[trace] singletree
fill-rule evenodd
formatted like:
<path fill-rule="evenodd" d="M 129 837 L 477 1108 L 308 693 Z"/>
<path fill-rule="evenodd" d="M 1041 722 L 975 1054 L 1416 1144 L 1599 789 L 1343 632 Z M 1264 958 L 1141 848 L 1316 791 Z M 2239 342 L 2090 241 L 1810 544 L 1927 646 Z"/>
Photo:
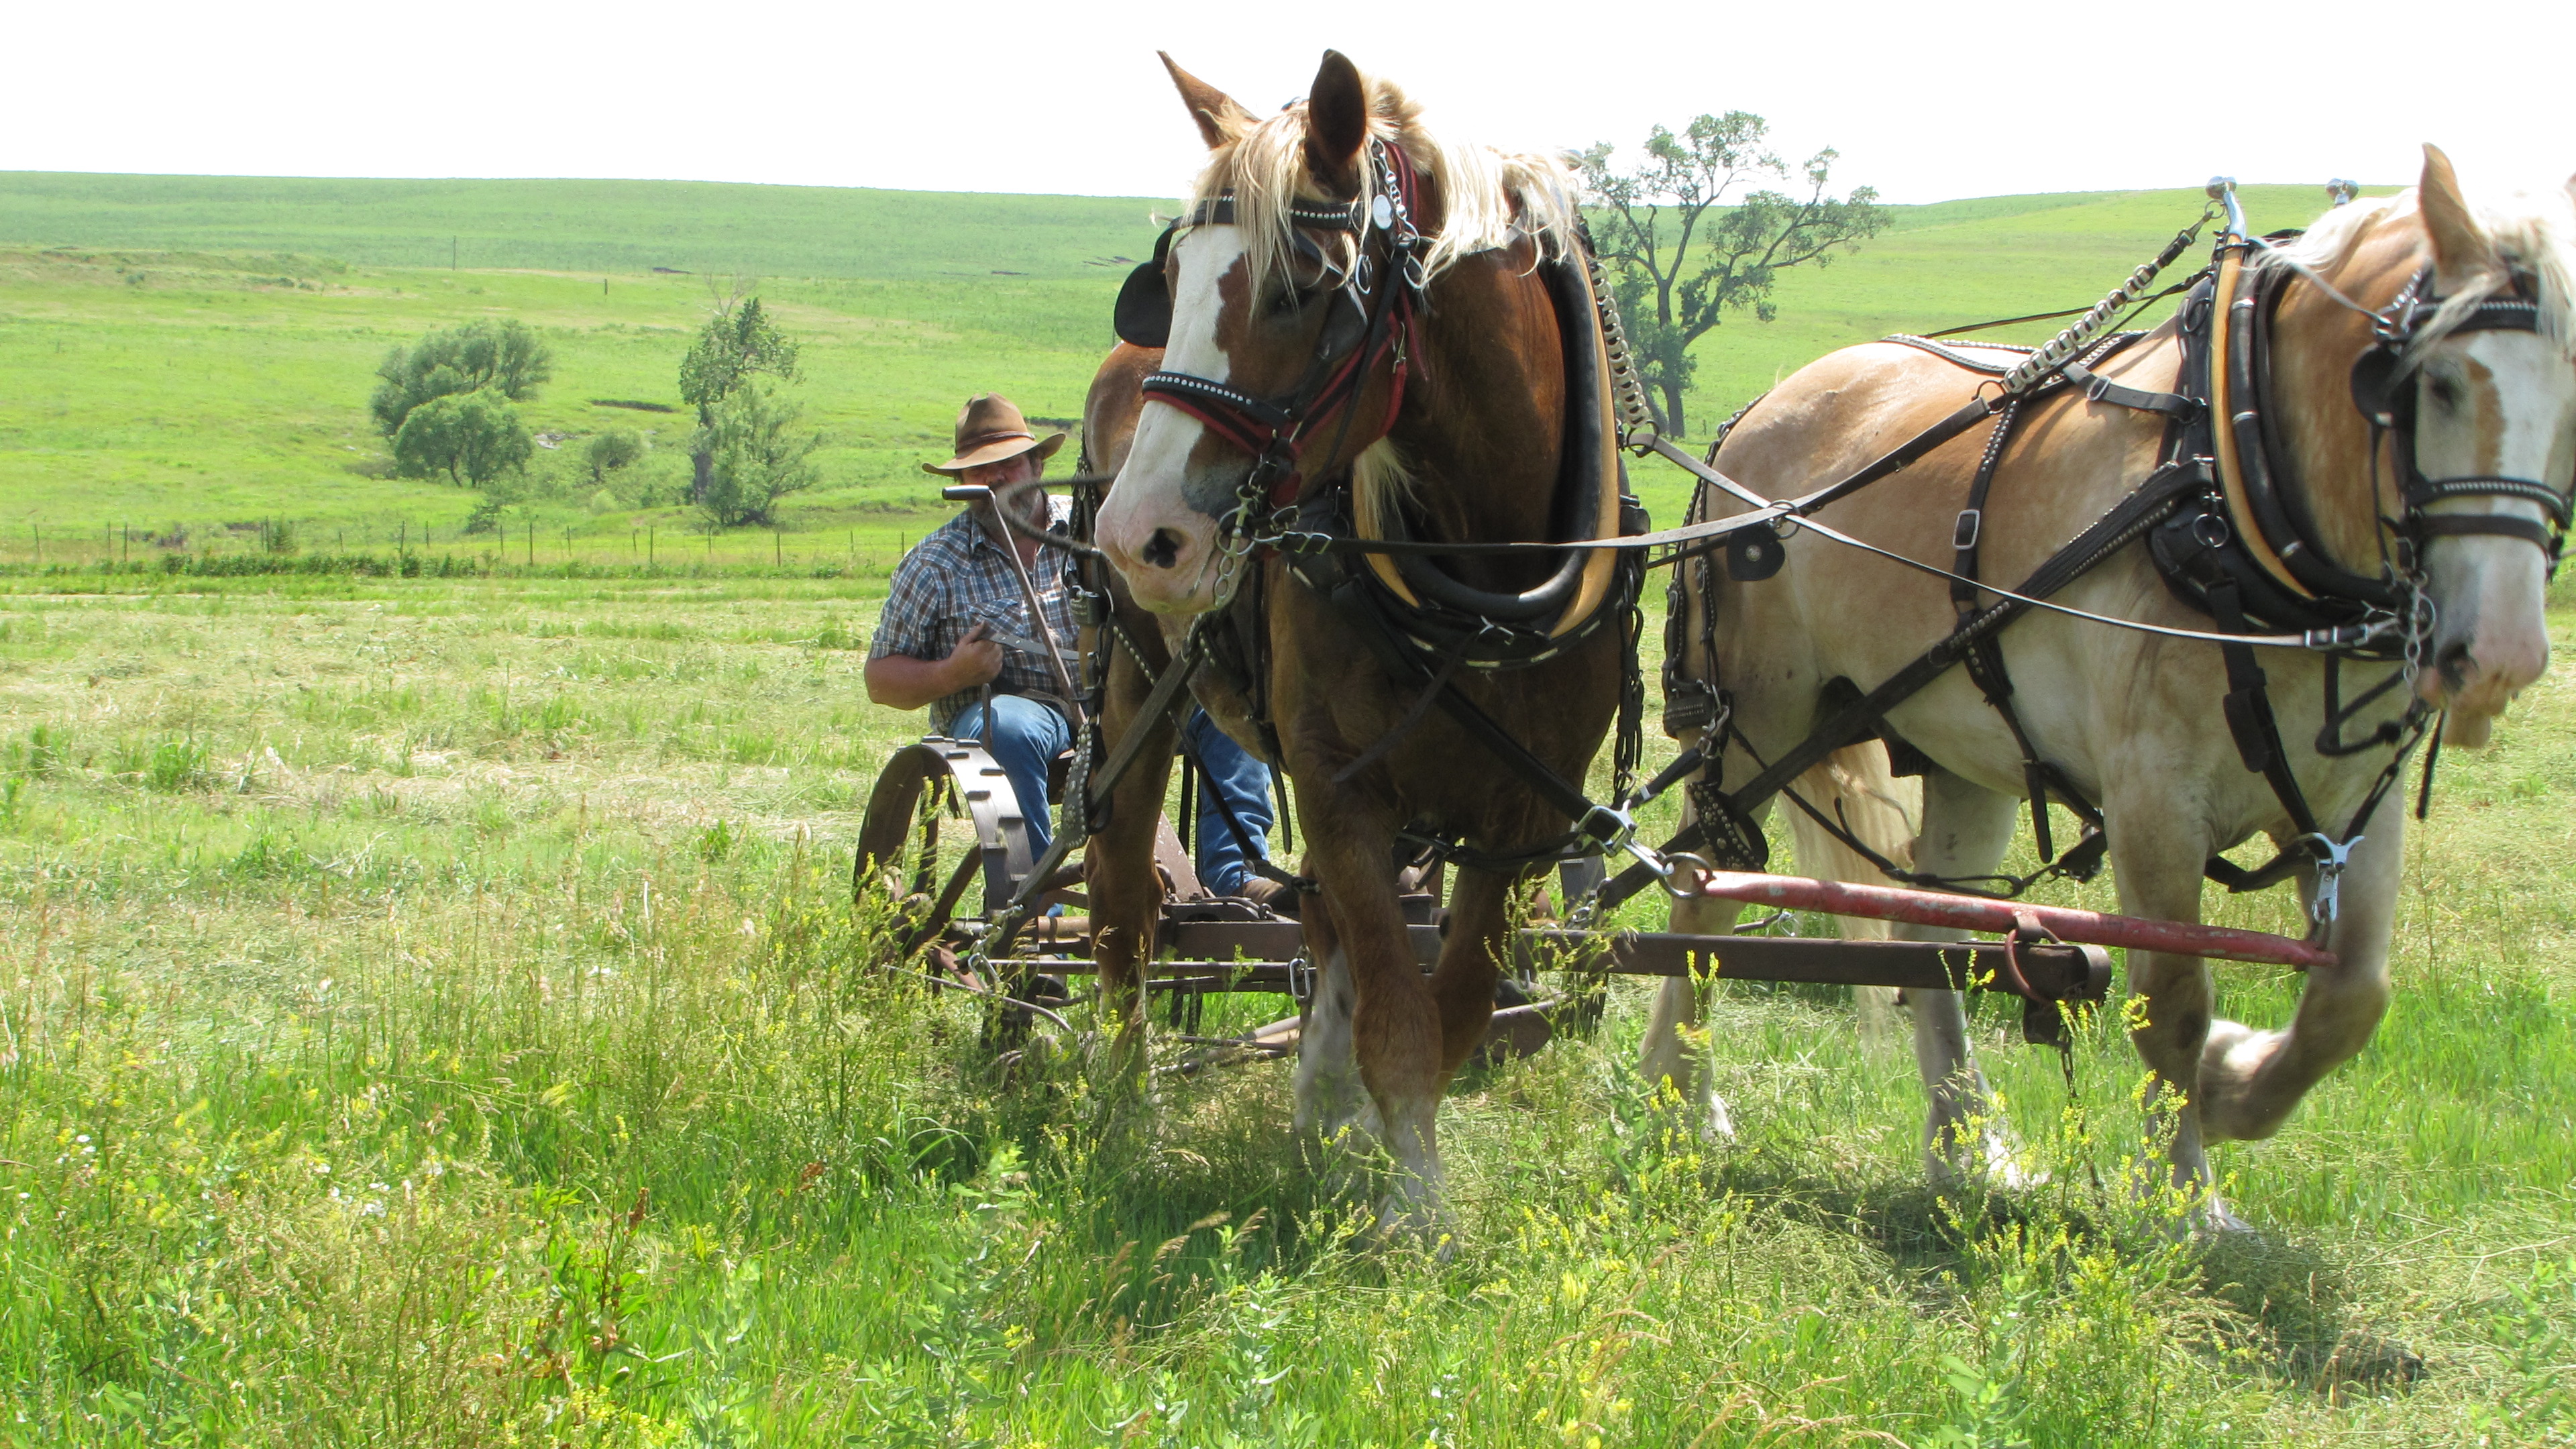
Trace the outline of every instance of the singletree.
<path fill-rule="evenodd" d="M 718 406 L 761 373 L 787 381 L 797 380 L 798 346 L 777 329 L 756 298 L 738 286 L 732 297 L 717 301 L 712 314 L 680 366 L 678 380 L 682 398 L 697 409 L 699 425 L 692 442 L 693 463 L 692 500 L 704 506 L 713 485 L 715 458 L 711 448 L 718 429 Z"/>
<path fill-rule="evenodd" d="M 401 476 L 423 478 L 443 472 L 455 484 L 484 488 L 507 474 L 523 469 L 533 455 L 533 439 L 513 408 L 496 390 L 434 397 L 411 409 L 392 441 L 396 470 Z"/>
<path fill-rule="evenodd" d="M 395 437 L 413 410 L 433 398 L 490 390 L 511 401 L 528 401 L 551 375 L 551 351 L 536 331 L 516 319 L 476 321 L 429 333 L 409 348 L 395 347 L 376 371 L 380 382 L 370 400 L 370 409 L 384 436 Z"/>
<path fill-rule="evenodd" d="M 1775 319 L 1773 290 L 1780 272 L 1805 264 L 1826 265 L 1835 253 L 1881 231 L 1891 219 L 1871 187 L 1854 188 L 1846 199 L 1826 192 L 1836 151 L 1820 150 L 1798 169 L 1803 198 L 1774 188 L 1735 194 L 1766 179 L 1787 181 L 1790 169 L 1768 147 L 1765 119 L 1740 111 L 1696 117 L 1680 135 L 1656 125 L 1634 170 L 1613 171 L 1609 142 L 1594 146 L 1579 157 L 1599 254 L 1614 276 L 1613 290 L 1660 429 L 1677 437 L 1686 430 L 1685 398 L 1697 364 L 1689 349 L 1730 311 L 1749 311 L 1761 322 Z"/>
<path fill-rule="evenodd" d="M 817 477 L 810 455 L 821 445 L 821 435 L 793 431 L 803 409 L 781 398 L 772 387 L 755 382 L 740 386 L 712 407 L 712 423 L 692 437 L 692 452 L 707 461 L 709 476 L 697 505 L 717 528 L 772 522 L 772 510 L 780 497 L 812 486 Z"/>

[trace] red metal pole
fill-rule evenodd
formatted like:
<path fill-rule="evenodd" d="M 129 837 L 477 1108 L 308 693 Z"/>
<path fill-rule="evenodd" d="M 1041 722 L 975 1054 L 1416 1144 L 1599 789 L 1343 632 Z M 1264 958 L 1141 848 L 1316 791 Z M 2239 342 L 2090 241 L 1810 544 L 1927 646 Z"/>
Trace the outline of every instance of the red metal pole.
<path fill-rule="evenodd" d="M 1975 931 L 2008 932 L 2016 928 L 2018 915 L 2027 914 L 2063 941 L 2307 968 L 2337 964 L 2332 952 L 2284 936 L 2201 924 L 2166 921 L 1907 889 L 1751 873 L 1711 872 L 1699 877 L 1701 895 L 1769 906 Z"/>

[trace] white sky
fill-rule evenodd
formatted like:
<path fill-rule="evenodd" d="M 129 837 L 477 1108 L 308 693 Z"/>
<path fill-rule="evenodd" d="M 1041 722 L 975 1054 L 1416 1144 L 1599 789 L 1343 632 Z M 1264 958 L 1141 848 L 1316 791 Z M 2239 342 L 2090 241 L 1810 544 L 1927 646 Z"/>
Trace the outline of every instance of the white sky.
<path fill-rule="evenodd" d="M 2560 77 L 2576 47 L 2576 4 L 2497 0 L 2476 8 L 2457 50 L 2436 40 L 2445 6 L 2382 2 L 2221 9 L 1859 2 L 1741 7 L 1128 0 L 828 5 L 752 0 L 717 6 L 474 1 L 429 7 L 139 1 L 116 6 L 16 4 L 0 14 L 9 60 L 0 98 L 0 169 L 276 175 L 628 177 L 1170 197 L 1192 172 L 1199 145 L 1152 55 L 1158 47 L 1260 113 L 1302 93 L 1326 44 L 1403 83 L 1459 133 L 1520 149 L 1638 141 L 1650 123 L 1738 107 L 1767 116 L 1788 160 L 1827 143 L 1843 154 L 1836 178 L 1905 202 L 2018 192 L 2190 185 L 2223 171 L 2250 182 L 2411 181 L 2422 139 L 2443 144 L 2471 182 L 2556 183 L 2576 167 L 2576 131 Z"/>

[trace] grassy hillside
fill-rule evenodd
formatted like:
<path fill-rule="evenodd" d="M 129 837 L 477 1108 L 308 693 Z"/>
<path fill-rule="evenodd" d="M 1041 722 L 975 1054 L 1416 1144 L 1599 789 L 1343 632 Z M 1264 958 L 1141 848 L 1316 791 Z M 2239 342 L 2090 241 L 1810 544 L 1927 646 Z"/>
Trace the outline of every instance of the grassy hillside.
<path fill-rule="evenodd" d="M 1155 203 L 1137 199 L 947 193 L 692 182 L 593 180 L 411 180 L 212 177 L 0 172 L 0 242 L 150 250 L 283 251 L 324 254 L 366 266 L 643 273 L 660 266 L 693 272 L 776 276 L 921 277 L 1008 272 L 1051 277 L 1080 276 L 1086 262 L 1133 250 Z"/>
<path fill-rule="evenodd" d="M 643 427 L 660 449 L 644 476 L 675 482 L 688 419 L 593 401 L 676 404 L 674 369 L 714 287 L 748 273 L 805 346 L 807 418 L 825 433 L 824 485 L 791 505 L 791 534 L 844 534 L 855 551 L 915 535 L 935 511 L 916 464 L 942 446 L 959 399 L 980 388 L 1006 391 L 1037 416 L 1072 418 L 1109 333 L 1109 303 L 1124 267 L 1098 264 L 1151 246 L 1147 202 L 652 182 L 381 182 L 47 175 L 0 173 L 0 503 L 0 559 L 27 559 L 50 530 L 60 550 L 126 527 L 195 537 L 272 516 L 299 520 L 307 544 L 452 533 L 474 501 L 454 488 L 392 479 L 363 407 L 384 351 L 431 328 L 482 316 L 518 316 L 546 330 L 558 354 L 555 380 L 526 412 L 532 427 L 567 445 L 539 455 L 551 495 L 516 516 L 578 553 L 689 523 L 631 490 L 603 507 L 572 461 L 582 438 L 607 426 Z M 2179 191 L 1991 198 L 1899 209 L 1895 228 L 1860 251 L 1783 285 L 1780 322 L 1731 321 L 1704 341 L 1694 431 L 1817 354 L 1874 336 L 2091 301 L 2200 210 L 2198 194 Z M 2260 187 L 2247 196 L 2258 226 L 2300 224 L 2322 203 L 2313 187 Z M 1647 475 L 1650 502 L 1674 509 L 1669 477 Z M 466 268 L 444 265 L 452 238 Z"/>

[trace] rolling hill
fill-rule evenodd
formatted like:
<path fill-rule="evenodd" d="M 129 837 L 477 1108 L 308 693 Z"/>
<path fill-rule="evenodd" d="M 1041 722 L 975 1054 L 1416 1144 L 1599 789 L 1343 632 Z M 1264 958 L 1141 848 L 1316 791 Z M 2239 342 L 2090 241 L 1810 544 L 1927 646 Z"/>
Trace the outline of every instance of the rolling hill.
<path fill-rule="evenodd" d="M 363 408 L 378 358 L 426 329 L 480 316 L 515 315 L 547 330 L 558 356 L 555 381 L 525 413 L 555 447 L 539 459 L 553 496 L 525 511 L 556 528 L 624 533 L 638 521 L 680 521 L 652 497 L 601 497 L 574 462 L 579 438 L 609 426 L 649 429 L 667 481 L 687 432 L 686 416 L 607 403 L 675 404 L 674 369 L 711 293 L 749 276 L 805 346 L 807 420 L 825 433 L 824 486 L 796 500 L 789 527 L 914 529 L 933 507 L 916 464 L 944 441 L 959 398 L 982 388 L 1008 392 L 1036 416 L 1071 418 L 1109 334 L 1108 307 L 1125 265 L 1152 245 L 1154 201 L 663 182 L 317 180 L 0 173 L 0 557 L 21 557 L 28 528 L 95 537 L 117 524 L 157 530 L 290 516 L 352 543 L 406 526 L 452 527 L 472 502 L 453 488 L 389 478 Z M 1777 323 L 1735 319 L 1701 342 L 1695 432 L 1813 356 L 1875 336 L 2090 302 L 2200 211 L 2197 190 L 1994 197 L 1897 209 L 1893 228 L 1854 253 L 1783 282 Z M 2323 207 L 2317 188 L 2280 186 L 2246 193 L 2257 226 L 2298 225 Z"/>

